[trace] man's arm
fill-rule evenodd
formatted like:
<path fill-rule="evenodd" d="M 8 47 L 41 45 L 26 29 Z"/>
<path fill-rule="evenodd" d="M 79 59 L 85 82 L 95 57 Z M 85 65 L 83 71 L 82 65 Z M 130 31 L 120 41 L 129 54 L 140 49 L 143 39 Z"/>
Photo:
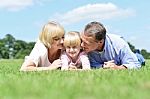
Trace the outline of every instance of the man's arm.
<path fill-rule="evenodd" d="M 106 69 L 127 69 L 127 67 L 123 65 L 121 65 L 119 66 L 114 63 L 114 60 L 110 60 L 112 61 L 104 62 L 103 68 Z"/>

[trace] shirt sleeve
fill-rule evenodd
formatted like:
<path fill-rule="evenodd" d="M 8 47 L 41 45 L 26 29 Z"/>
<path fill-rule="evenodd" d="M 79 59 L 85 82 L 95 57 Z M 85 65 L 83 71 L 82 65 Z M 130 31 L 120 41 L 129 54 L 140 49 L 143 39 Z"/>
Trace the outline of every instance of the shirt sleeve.
<path fill-rule="evenodd" d="M 29 56 L 25 56 L 25 61 L 28 61 L 29 60 L 34 62 L 37 67 L 38 67 L 38 66 L 40 59 L 40 54 L 39 50 L 41 49 L 41 44 L 40 46 L 39 42 L 37 42 L 31 52 Z"/>
<path fill-rule="evenodd" d="M 65 52 L 63 54 L 62 52 L 61 58 L 60 56 L 62 63 L 61 71 L 62 70 L 68 70 L 69 66 L 68 67 L 69 60 Z"/>
<path fill-rule="evenodd" d="M 127 42 L 123 39 L 119 37 L 112 35 L 111 35 L 110 39 L 111 43 L 110 43 L 113 47 L 114 48 L 116 53 L 119 58 L 120 63 L 121 61 L 120 65 L 124 65 L 125 66 L 129 69 L 136 69 L 141 67 L 141 66 L 136 56 L 131 50 Z"/>
<path fill-rule="evenodd" d="M 96 57 L 94 52 L 93 54 L 92 52 L 88 54 L 89 62 L 90 60 L 90 65 L 92 69 L 96 69 L 101 68 L 103 64 L 99 61 L 96 59 L 100 59 Z"/>
<path fill-rule="evenodd" d="M 80 56 L 80 58 L 82 65 L 82 69 L 90 69 L 90 62 L 87 55 L 85 54 L 84 54 Z"/>
<path fill-rule="evenodd" d="M 122 48 L 119 54 L 120 56 L 121 61 L 122 59 L 122 65 L 126 66 L 128 69 L 136 69 L 141 67 L 141 66 L 136 56 L 130 49 L 128 45 L 127 45 L 125 46 L 123 47 L 125 48 Z"/>

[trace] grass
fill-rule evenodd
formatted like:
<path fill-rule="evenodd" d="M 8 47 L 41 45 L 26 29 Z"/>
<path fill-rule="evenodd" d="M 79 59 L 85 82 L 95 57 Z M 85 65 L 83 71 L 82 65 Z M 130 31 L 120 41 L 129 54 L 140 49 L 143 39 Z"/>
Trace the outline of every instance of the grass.
<path fill-rule="evenodd" d="M 146 66 L 138 70 L 111 70 L 103 69 L 88 71 L 61 71 L 57 70 L 53 71 L 28 72 L 20 72 L 19 70 L 23 60 L 0 60 L 0 99 L 101 99 L 99 98 L 106 99 L 150 99 L 150 60 L 146 60 Z"/>

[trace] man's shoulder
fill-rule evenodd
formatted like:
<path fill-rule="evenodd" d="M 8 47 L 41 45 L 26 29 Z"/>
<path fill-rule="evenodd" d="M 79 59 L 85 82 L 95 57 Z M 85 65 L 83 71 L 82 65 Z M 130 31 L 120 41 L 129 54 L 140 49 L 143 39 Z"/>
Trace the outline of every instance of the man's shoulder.
<path fill-rule="evenodd" d="M 107 34 L 106 39 L 107 40 L 113 44 L 114 46 L 117 45 L 121 46 L 125 44 L 126 46 L 127 43 L 122 36 L 114 34 Z"/>
<path fill-rule="evenodd" d="M 107 37 L 109 37 L 111 39 L 117 39 L 122 40 L 123 39 L 124 40 L 123 36 L 115 34 L 109 34 L 108 32 Z"/>
<path fill-rule="evenodd" d="M 119 51 L 125 48 L 128 48 L 128 43 L 122 38 L 123 37 L 118 35 L 112 34 L 107 34 L 106 39 L 108 43 L 108 45 L 113 47 L 115 51 L 119 54 Z"/>

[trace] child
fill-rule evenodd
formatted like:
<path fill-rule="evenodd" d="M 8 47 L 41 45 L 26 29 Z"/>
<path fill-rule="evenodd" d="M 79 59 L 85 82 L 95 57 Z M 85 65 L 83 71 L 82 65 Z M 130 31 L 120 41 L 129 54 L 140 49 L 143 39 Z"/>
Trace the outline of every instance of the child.
<path fill-rule="evenodd" d="M 69 32 L 65 35 L 64 41 L 64 44 L 65 50 L 61 56 L 62 64 L 61 70 L 71 70 L 73 69 L 78 70 L 76 69 L 90 70 L 90 63 L 86 53 L 81 50 L 81 41 L 80 37 L 79 32 L 73 31 Z"/>

